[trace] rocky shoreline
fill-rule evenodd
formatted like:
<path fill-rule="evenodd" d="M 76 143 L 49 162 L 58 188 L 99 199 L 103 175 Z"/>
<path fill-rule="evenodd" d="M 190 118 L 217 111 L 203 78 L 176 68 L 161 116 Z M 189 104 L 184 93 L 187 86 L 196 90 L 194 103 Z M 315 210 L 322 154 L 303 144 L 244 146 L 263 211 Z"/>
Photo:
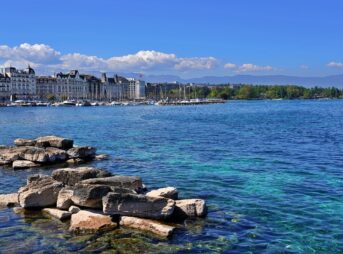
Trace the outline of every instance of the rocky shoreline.
<path fill-rule="evenodd" d="M 70 224 L 69 229 L 73 231 L 95 231 L 101 229 L 113 229 L 121 226 L 146 231 L 164 237 L 170 237 L 176 228 L 175 223 L 186 219 L 206 216 L 207 210 L 205 201 L 201 199 L 178 199 L 178 190 L 174 187 L 167 187 L 148 191 L 139 176 L 129 176 L 115 175 L 105 170 L 92 167 L 68 167 L 53 170 L 51 175 L 32 175 L 28 177 L 27 184 L 19 189 L 17 193 L 5 194 L 0 195 L 0 207 L 12 207 L 16 211 L 28 209 L 41 209 L 44 213 Z M 97 159 L 96 149 L 92 147 L 73 147 L 73 140 L 53 136 L 45 136 L 34 140 L 20 139 L 15 140 L 15 147 L 0 147 L 0 161 L 2 165 L 12 165 L 13 169 L 35 167 L 64 162 L 71 160 L 79 160 L 79 162 L 85 162 Z M 98 159 L 105 158 L 102 154 Z"/>

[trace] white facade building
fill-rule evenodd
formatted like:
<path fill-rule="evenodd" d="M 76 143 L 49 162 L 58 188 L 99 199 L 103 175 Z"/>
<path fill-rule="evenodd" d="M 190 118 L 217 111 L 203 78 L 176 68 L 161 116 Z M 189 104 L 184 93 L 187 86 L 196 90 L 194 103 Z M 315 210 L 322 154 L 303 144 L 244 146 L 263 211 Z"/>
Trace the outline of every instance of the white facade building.
<path fill-rule="evenodd" d="M 129 84 L 129 99 L 140 100 L 145 99 L 145 90 L 146 82 L 144 81 L 132 78 L 128 78 Z"/>
<path fill-rule="evenodd" d="M 1 68 L 1 78 L 2 82 L 1 88 L 4 88 L 10 96 L 12 95 L 19 99 L 33 99 L 36 95 L 36 79 L 34 70 L 30 66 L 25 70 L 18 70 L 13 67 Z M 3 82 L 7 83 L 4 86 Z"/>

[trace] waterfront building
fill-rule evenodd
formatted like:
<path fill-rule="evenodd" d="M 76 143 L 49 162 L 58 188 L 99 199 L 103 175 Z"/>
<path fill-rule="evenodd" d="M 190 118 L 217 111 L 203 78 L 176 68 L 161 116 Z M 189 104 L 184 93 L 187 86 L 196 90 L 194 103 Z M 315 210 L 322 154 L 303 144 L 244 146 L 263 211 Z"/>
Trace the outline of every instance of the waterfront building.
<path fill-rule="evenodd" d="M 145 81 L 140 80 L 132 78 L 128 78 L 127 80 L 129 81 L 129 98 L 132 100 L 140 100 L 145 99 L 145 89 L 146 85 Z"/>
<path fill-rule="evenodd" d="M 9 93 L 11 92 L 10 87 L 10 77 L 8 75 L 0 73 L 0 102 L 2 102 L 7 101 L 10 97 L 11 94 Z"/>
<path fill-rule="evenodd" d="M 14 67 L 10 67 L 2 68 L 0 72 L 1 74 L 0 80 L 1 86 L 1 93 L 5 98 L 9 99 L 8 97 L 12 96 L 18 99 L 34 99 L 36 95 L 36 81 L 35 72 L 29 65 L 28 68 L 24 70 L 18 70 Z"/>

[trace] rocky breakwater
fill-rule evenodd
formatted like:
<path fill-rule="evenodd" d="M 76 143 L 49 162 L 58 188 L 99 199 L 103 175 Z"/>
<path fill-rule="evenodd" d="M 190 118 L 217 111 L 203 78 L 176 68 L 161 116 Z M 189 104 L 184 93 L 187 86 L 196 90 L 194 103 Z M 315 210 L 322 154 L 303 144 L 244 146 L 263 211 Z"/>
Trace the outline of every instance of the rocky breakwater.
<path fill-rule="evenodd" d="M 42 209 L 43 213 L 56 218 L 64 222 L 70 220 L 70 230 L 77 231 L 107 229 L 119 227 L 128 227 L 149 232 L 164 237 L 169 237 L 180 224 L 174 223 L 182 219 L 192 217 L 202 217 L 206 215 L 206 205 L 204 200 L 196 199 L 178 200 L 178 192 L 176 188 L 170 187 L 147 191 L 140 177 L 136 176 L 125 176 L 113 175 L 108 171 L 91 167 L 80 167 L 76 168 L 63 168 L 54 170 L 51 176 L 45 175 L 32 175 L 27 180 L 27 184 L 19 189 L 18 193 L 0 195 L 0 205 L 5 206 L 18 206 L 22 209 Z"/>
<path fill-rule="evenodd" d="M 78 164 L 97 159 L 104 159 L 105 155 L 96 155 L 96 148 L 88 146 L 74 147 L 74 141 L 66 138 L 54 136 L 46 136 L 42 137 L 39 137 L 35 139 L 23 139 L 21 138 L 14 140 L 15 146 L 0 146 L 0 165 L 6 165 L 11 166 L 15 169 L 23 169 L 42 166 L 43 165 L 55 164 L 65 162 L 74 164 Z"/>

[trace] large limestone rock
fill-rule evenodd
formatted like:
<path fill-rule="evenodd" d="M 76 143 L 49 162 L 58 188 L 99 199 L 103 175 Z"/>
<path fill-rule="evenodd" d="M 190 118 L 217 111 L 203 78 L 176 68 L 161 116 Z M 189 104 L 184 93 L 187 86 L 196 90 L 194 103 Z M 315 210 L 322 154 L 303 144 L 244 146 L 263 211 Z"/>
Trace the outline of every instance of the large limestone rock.
<path fill-rule="evenodd" d="M 110 192 L 103 199 L 103 212 L 106 214 L 116 215 L 115 214 L 146 218 L 157 219 L 165 219 L 172 215 L 173 211 L 174 211 L 175 201 L 173 200 L 161 197 L 149 197 L 142 195 L 128 194 L 124 194 Z"/>
<path fill-rule="evenodd" d="M 110 228 L 115 227 L 118 225 L 116 223 L 112 222 L 112 220 L 110 216 L 100 214 L 82 210 L 77 213 L 71 215 L 70 230 L 96 230 L 104 228 Z"/>
<path fill-rule="evenodd" d="M 17 138 L 19 139 L 15 139 L 14 141 L 14 144 L 17 146 L 35 146 L 36 142 L 35 140 L 27 139 Z"/>
<path fill-rule="evenodd" d="M 16 193 L 13 193 L 9 194 L 1 194 L 0 197 L 0 207 L 11 207 L 15 206 L 19 204 L 18 199 L 18 194 Z"/>
<path fill-rule="evenodd" d="M 57 208 L 65 210 L 68 210 L 71 205 L 73 204 L 72 199 L 73 194 L 74 196 L 74 191 L 71 189 L 64 187 L 66 188 L 61 189 L 58 194 L 56 206 Z"/>
<path fill-rule="evenodd" d="M 201 199 L 186 199 L 184 200 L 177 200 L 175 204 L 175 211 L 173 216 L 177 218 L 192 217 L 202 217 L 206 216 L 207 212 L 207 209 L 205 200 Z"/>
<path fill-rule="evenodd" d="M 90 167 L 80 167 L 76 168 L 63 168 L 55 170 L 52 173 L 52 177 L 56 180 L 62 182 L 66 185 L 74 185 L 79 182 L 86 179 L 93 178 L 110 176 L 111 174 L 107 171 Z"/>
<path fill-rule="evenodd" d="M 146 196 L 153 197 L 163 197 L 173 199 L 175 200 L 178 199 L 178 192 L 176 188 L 172 187 L 165 187 L 167 188 L 162 188 L 150 191 L 151 192 L 146 193 Z"/>
<path fill-rule="evenodd" d="M 37 163 L 25 160 L 17 160 L 12 163 L 12 168 L 15 169 L 24 169 L 36 167 L 40 166 L 40 164 L 37 164 Z"/>
<path fill-rule="evenodd" d="M 109 186 L 101 185 L 78 184 L 77 184 L 74 187 L 74 193 L 71 199 L 73 203 L 73 204 L 84 207 L 93 208 L 97 208 L 101 209 L 102 207 L 102 198 L 107 195 L 107 193 L 111 192 L 111 188 Z"/>
<path fill-rule="evenodd" d="M 2 163 L 3 164 L 10 164 L 14 161 L 20 159 L 21 159 L 21 154 L 27 150 L 27 147 L 10 147 L 8 148 L 0 149 L 0 160 Z"/>
<path fill-rule="evenodd" d="M 65 211 L 53 208 L 44 208 L 42 211 L 49 214 L 50 215 L 60 220 L 65 220 L 70 218 L 71 217 L 71 213 L 69 211 Z"/>
<path fill-rule="evenodd" d="M 40 163 L 54 163 L 64 161 L 68 159 L 68 157 L 67 153 L 63 150 L 57 148 L 51 147 L 49 147 L 45 149 L 37 147 L 22 147 L 27 149 L 21 153 L 20 156 L 22 159 Z"/>
<path fill-rule="evenodd" d="M 62 188 L 63 184 L 52 179 L 51 177 L 44 176 L 34 180 L 33 180 L 27 185 L 19 189 L 18 193 L 19 195 L 19 202 L 22 207 L 27 208 L 47 207 L 56 205 L 58 194 Z"/>
<path fill-rule="evenodd" d="M 36 146 L 45 148 L 46 147 L 53 147 L 62 149 L 66 150 L 72 148 L 73 146 L 73 140 L 68 139 L 60 137 L 54 136 L 43 136 L 45 137 L 40 137 L 35 140 L 36 142 Z"/>
<path fill-rule="evenodd" d="M 67 152 L 70 158 L 74 158 L 89 159 L 94 158 L 96 154 L 96 148 L 88 146 L 83 146 L 85 147 L 75 147 L 68 150 Z"/>
<path fill-rule="evenodd" d="M 170 237 L 173 232 L 175 228 L 171 226 L 160 223 L 160 222 L 148 219 L 137 218 L 135 217 L 122 216 L 120 221 L 120 225 L 123 226 L 141 230 L 150 232 L 154 234 L 156 234 L 163 237 Z"/>
<path fill-rule="evenodd" d="M 107 185 L 113 187 L 129 189 L 135 190 L 138 189 L 143 188 L 143 186 L 141 178 L 137 176 L 110 176 L 112 177 L 95 178 L 82 181 L 82 183 L 87 184 L 94 184 Z"/>

